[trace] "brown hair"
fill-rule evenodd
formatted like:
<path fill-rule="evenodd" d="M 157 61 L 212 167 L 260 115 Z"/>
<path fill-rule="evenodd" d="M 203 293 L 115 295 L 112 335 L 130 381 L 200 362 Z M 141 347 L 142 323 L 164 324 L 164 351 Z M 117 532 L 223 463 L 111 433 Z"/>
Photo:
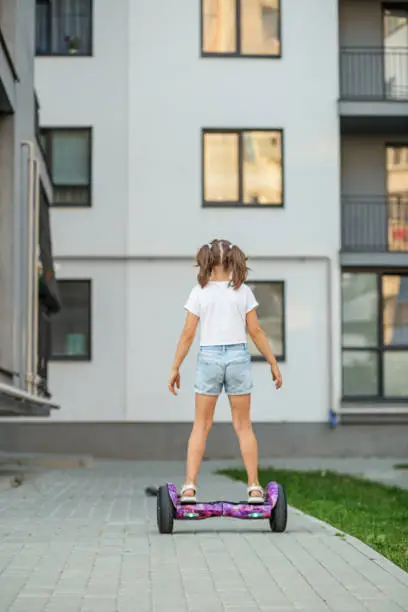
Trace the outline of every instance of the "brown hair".
<path fill-rule="evenodd" d="M 241 249 L 237 246 L 226 240 L 221 240 L 215 239 L 209 243 L 202 246 L 199 250 L 196 256 L 196 264 L 199 269 L 198 276 L 198 282 L 203 289 L 210 281 L 212 271 L 215 266 L 222 265 L 225 271 L 230 271 L 231 275 L 231 284 L 234 289 L 238 289 L 246 281 L 248 269 L 246 264 L 247 258 Z"/>

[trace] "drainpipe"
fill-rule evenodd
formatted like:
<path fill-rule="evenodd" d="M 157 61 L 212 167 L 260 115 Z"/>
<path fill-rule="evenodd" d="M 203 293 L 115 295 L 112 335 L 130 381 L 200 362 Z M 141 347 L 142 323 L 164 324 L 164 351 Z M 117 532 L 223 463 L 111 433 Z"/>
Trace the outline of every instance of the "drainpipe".
<path fill-rule="evenodd" d="M 31 394 L 33 393 L 33 331 L 35 327 L 33 317 L 35 283 L 33 266 L 37 269 L 37 262 L 33 261 L 36 250 L 35 244 L 36 186 L 36 168 L 34 143 L 30 141 L 22 141 L 21 150 L 28 149 L 28 188 L 25 200 L 23 199 L 22 213 L 19 225 L 20 235 L 18 242 L 18 246 L 27 245 L 26 255 L 21 276 L 22 280 L 21 297 L 26 297 L 20 301 L 23 305 L 20 312 L 20 321 L 19 340 L 20 350 L 19 369 L 21 380 L 21 387 Z"/>

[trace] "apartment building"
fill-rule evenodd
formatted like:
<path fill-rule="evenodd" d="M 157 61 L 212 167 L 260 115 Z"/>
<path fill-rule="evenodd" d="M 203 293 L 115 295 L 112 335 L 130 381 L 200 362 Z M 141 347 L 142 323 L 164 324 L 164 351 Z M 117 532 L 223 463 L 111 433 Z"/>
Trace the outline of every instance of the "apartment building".
<path fill-rule="evenodd" d="M 38 140 L 39 132 L 38 114 L 39 102 L 34 89 L 35 29 L 35 0 L 0 0 L 0 417 L 21 415 L 38 416 L 48 415 L 52 409 L 57 407 L 51 399 L 47 378 L 47 331 L 50 325 L 50 316 L 60 308 L 55 278 L 51 278 L 53 266 L 48 204 L 53 199 L 52 184 Z"/>
<path fill-rule="evenodd" d="M 263 454 L 388 455 L 406 452 L 406 418 L 408 411 L 408 272 L 408 10 L 406 2 L 382 3 L 378 0 L 308 0 L 307 5 L 299 0 L 180 0 L 176 6 L 164 0 L 153 3 L 130 0 L 37 0 L 36 85 L 42 104 L 40 119 L 43 143 L 54 184 L 52 223 L 60 293 L 64 308 L 53 321 L 51 386 L 62 409 L 43 425 L 27 423 L 16 425 L 20 446 L 54 450 L 77 450 L 118 457 L 183 457 L 193 413 L 194 356 L 189 357 L 182 369 L 182 392 L 176 400 L 167 391 L 168 371 L 184 318 L 183 304 L 196 278 L 192 257 L 198 247 L 215 237 L 225 237 L 240 245 L 250 257 L 250 283 L 260 303 L 259 316 L 280 362 L 285 387 L 278 393 L 273 390 L 268 368 L 252 345 L 254 379 L 253 416 Z M 227 399 L 220 399 L 208 448 L 208 457 L 233 457 L 239 452 L 228 424 L 230 419 Z"/>

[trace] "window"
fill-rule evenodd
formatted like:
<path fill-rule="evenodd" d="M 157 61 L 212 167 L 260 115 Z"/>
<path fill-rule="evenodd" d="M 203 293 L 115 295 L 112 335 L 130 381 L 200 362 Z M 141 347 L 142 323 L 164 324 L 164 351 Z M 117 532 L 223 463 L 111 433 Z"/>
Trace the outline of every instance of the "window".
<path fill-rule="evenodd" d="M 202 56 L 281 57 L 280 10 L 280 0 L 202 0 Z"/>
<path fill-rule="evenodd" d="M 387 209 L 388 229 L 388 246 L 390 251 L 399 252 L 408 251 L 408 145 L 398 144 L 392 145 L 390 144 L 386 146 L 386 167 L 388 203 Z"/>
<path fill-rule="evenodd" d="M 343 395 L 344 399 L 371 399 L 376 398 L 390 400 L 401 398 L 408 398 L 408 379 L 406 375 L 408 371 L 408 274 L 398 274 L 363 272 L 352 273 L 344 272 L 342 276 L 342 345 Z"/>
<path fill-rule="evenodd" d="M 56 129 L 41 129 L 41 143 L 53 181 L 54 191 L 54 206 L 67 206 L 82 207 L 91 205 L 91 132 L 89 128 L 81 129 L 60 128 Z"/>
<path fill-rule="evenodd" d="M 62 310 L 51 319 L 52 327 L 52 360 L 67 360 L 90 361 L 91 357 L 91 280 L 59 280 L 58 287 L 62 306 Z"/>
<path fill-rule="evenodd" d="M 254 293 L 259 305 L 257 312 L 262 328 L 266 335 L 270 343 L 275 356 L 280 361 L 285 360 L 285 319 L 284 296 L 284 283 L 281 281 L 274 281 L 270 282 L 264 281 L 252 281 L 247 283 Z M 259 353 L 258 350 L 250 338 L 248 338 L 248 348 L 254 360 L 265 360 Z"/>
<path fill-rule="evenodd" d="M 36 0 L 36 55 L 55 55 L 88 56 L 92 54 L 92 0 Z"/>
<path fill-rule="evenodd" d="M 283 143 L 282 130 L 203 130 L 203 170 L 204 206 L 283 206 L 283 180 L 282 157 Z"/>

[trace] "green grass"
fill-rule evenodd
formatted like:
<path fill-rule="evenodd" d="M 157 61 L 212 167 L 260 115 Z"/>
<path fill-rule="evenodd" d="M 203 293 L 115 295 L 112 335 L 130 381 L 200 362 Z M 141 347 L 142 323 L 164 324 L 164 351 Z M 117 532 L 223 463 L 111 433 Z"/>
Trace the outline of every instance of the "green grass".
<path fill-rule="evenodd" d="M 394 465 L 394 469 L 407 469 L 408 471 L 408 463 L 400 463 L 402 464 L 398 464 Z"/>
<path fill-rule="evenodd" d="M 355 477 L 320 471 L 302 472 L 270 469 L 260 470 L 260 480 L 263 485 L 270 481 L 277 481 L 285 486 L 289 504 L 332 525 L 337 528 L 361 540 L 408 572 L 408 491 L 371 482 Z M 223 470 L 219 473 L 234 479 L 246 482 L 246 473 L 240 470 Z"/>

